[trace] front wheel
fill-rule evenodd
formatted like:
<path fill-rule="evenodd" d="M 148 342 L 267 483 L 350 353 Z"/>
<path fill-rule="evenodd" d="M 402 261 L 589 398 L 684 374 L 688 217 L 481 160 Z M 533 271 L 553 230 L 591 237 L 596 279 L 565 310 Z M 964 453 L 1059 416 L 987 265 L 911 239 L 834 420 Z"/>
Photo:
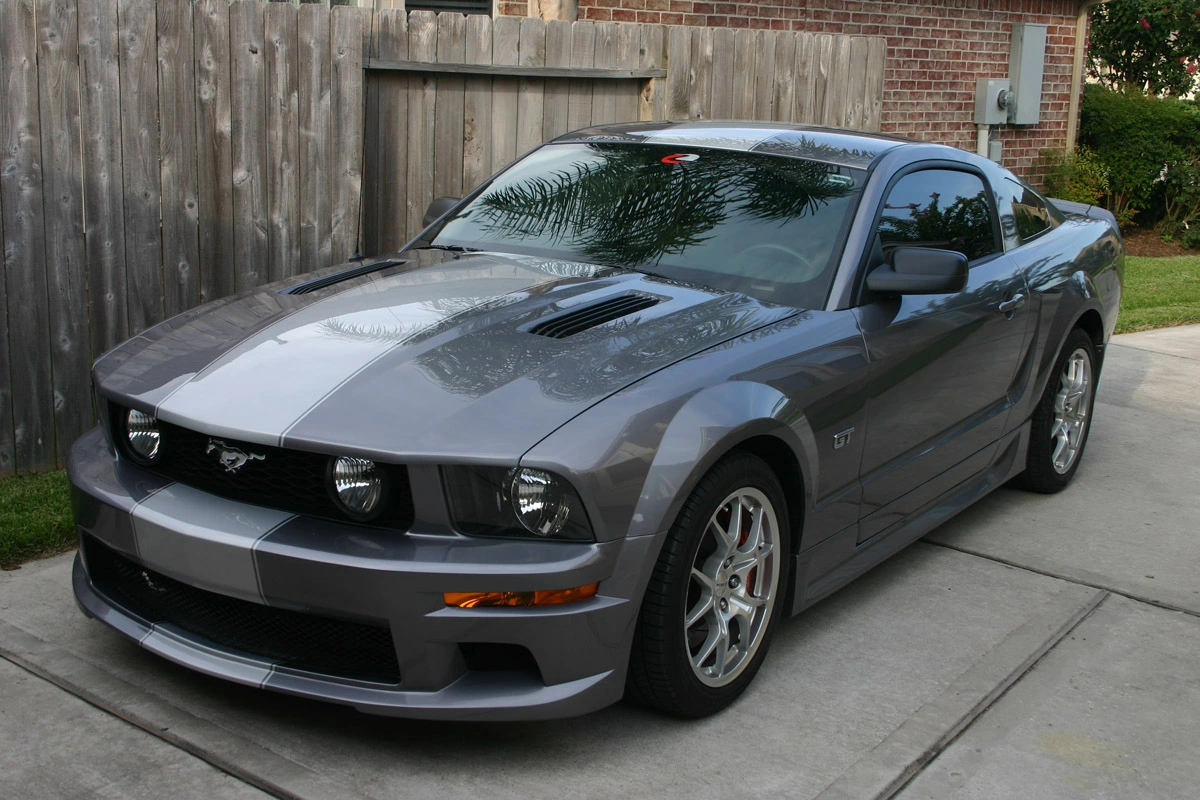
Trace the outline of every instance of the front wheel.
<path fill-rule="evenodd" d="M 1078 468 L 1087 441 L 1094 404 L 1097 374 L 1095 348 L 1090 336 L 1083 330 L 1075 329 L 1067 338 L 1051 377 L 1031 419 L 1031 438 L 1028 450 L 1026 470 L 1013 481 L 1018 487 L 1044 493 L 1058 492 L 1067 486 Z"/>
<path fill-rule="evenodd" d="M 789 555 L 789 529 L 782 489 L 775 474 L 765 462 L 749 453 L 736 453 L 723 459 L 703 478 L 687 500 L 665 542 L 649 584 L 635 630 L 627 688 L 630 699 L 677 716 L 692 718 L 707 716 L 728 706 L 747 688 L 761 664 L 783 604 Z"/>

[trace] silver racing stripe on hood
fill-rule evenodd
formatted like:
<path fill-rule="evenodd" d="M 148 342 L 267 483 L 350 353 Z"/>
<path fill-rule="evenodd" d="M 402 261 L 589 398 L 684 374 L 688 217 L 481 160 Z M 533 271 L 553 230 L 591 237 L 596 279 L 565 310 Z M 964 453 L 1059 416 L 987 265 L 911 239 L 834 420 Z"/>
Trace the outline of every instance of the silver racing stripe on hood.
<path fill-rule="evenodd" d="M 353 287 L 301 309 L 269 325 L 226 352 L 178 388 L 158 405 L 157 416 L 166 422 L 240 440 L 278 445 L 286 431 L 322 400 L 389 351 L 426 334 L 454 317 L 524 299 L 528 290 L 564 277 L 538 259 L 490 254 L 486 260 L 466 258 Z"/>

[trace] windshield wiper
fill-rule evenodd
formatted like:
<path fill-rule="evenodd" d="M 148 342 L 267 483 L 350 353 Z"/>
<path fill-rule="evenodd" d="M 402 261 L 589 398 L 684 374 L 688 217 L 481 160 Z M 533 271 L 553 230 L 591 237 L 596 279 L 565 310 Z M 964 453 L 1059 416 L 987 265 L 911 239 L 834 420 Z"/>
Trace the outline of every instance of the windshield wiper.
<path fill-rule="evenodd" d="M 438 244 L 428 244 L 413 249 L 421 250 L 426 249 L 439 250 L 458 253 L 462 253 L 481 252 L 481 248 L 471 248 L 458 245 Z"/>

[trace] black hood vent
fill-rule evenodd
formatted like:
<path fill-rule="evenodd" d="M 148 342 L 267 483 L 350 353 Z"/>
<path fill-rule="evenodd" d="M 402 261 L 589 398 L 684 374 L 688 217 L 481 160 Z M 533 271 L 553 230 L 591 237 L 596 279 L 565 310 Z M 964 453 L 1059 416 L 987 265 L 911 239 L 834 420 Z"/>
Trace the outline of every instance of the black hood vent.
<path fill-rule="evenodd" d="M 539 322 L 529 329 L 529 333 L 558 339 L 566 338 L 641 310 L 652 307 L 660 302 L 659 298 L 640 294 L 625 294 L 603 300 L 599 302 L 572 309 Z"/>

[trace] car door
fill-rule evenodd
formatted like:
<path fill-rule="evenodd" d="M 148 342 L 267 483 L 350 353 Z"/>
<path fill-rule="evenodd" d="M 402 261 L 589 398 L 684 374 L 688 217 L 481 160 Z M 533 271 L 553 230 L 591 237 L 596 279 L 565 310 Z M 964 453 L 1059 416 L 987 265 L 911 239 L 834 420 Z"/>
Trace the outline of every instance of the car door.
<path fill-rule="evenodd" d="M 1006 432 L 1010 392 L 1030 319 L 1024 274 L 1003 251 L 994 197 L 981 173 L 942 166 L 907 171 L 893 182 L 878 213 L 870 270 L 899 245 L 957 250 L 967 255 L 970 265 L 968 284 L 963 292 L 930 295 L 866 296 L 856 310 L 871 362 L 869 374 L 868 426 L 861 469 L 864 494 L 859 542 L 867 540 L 919 510 L 947 490 L 989 464 L 998 439 Z"/>

